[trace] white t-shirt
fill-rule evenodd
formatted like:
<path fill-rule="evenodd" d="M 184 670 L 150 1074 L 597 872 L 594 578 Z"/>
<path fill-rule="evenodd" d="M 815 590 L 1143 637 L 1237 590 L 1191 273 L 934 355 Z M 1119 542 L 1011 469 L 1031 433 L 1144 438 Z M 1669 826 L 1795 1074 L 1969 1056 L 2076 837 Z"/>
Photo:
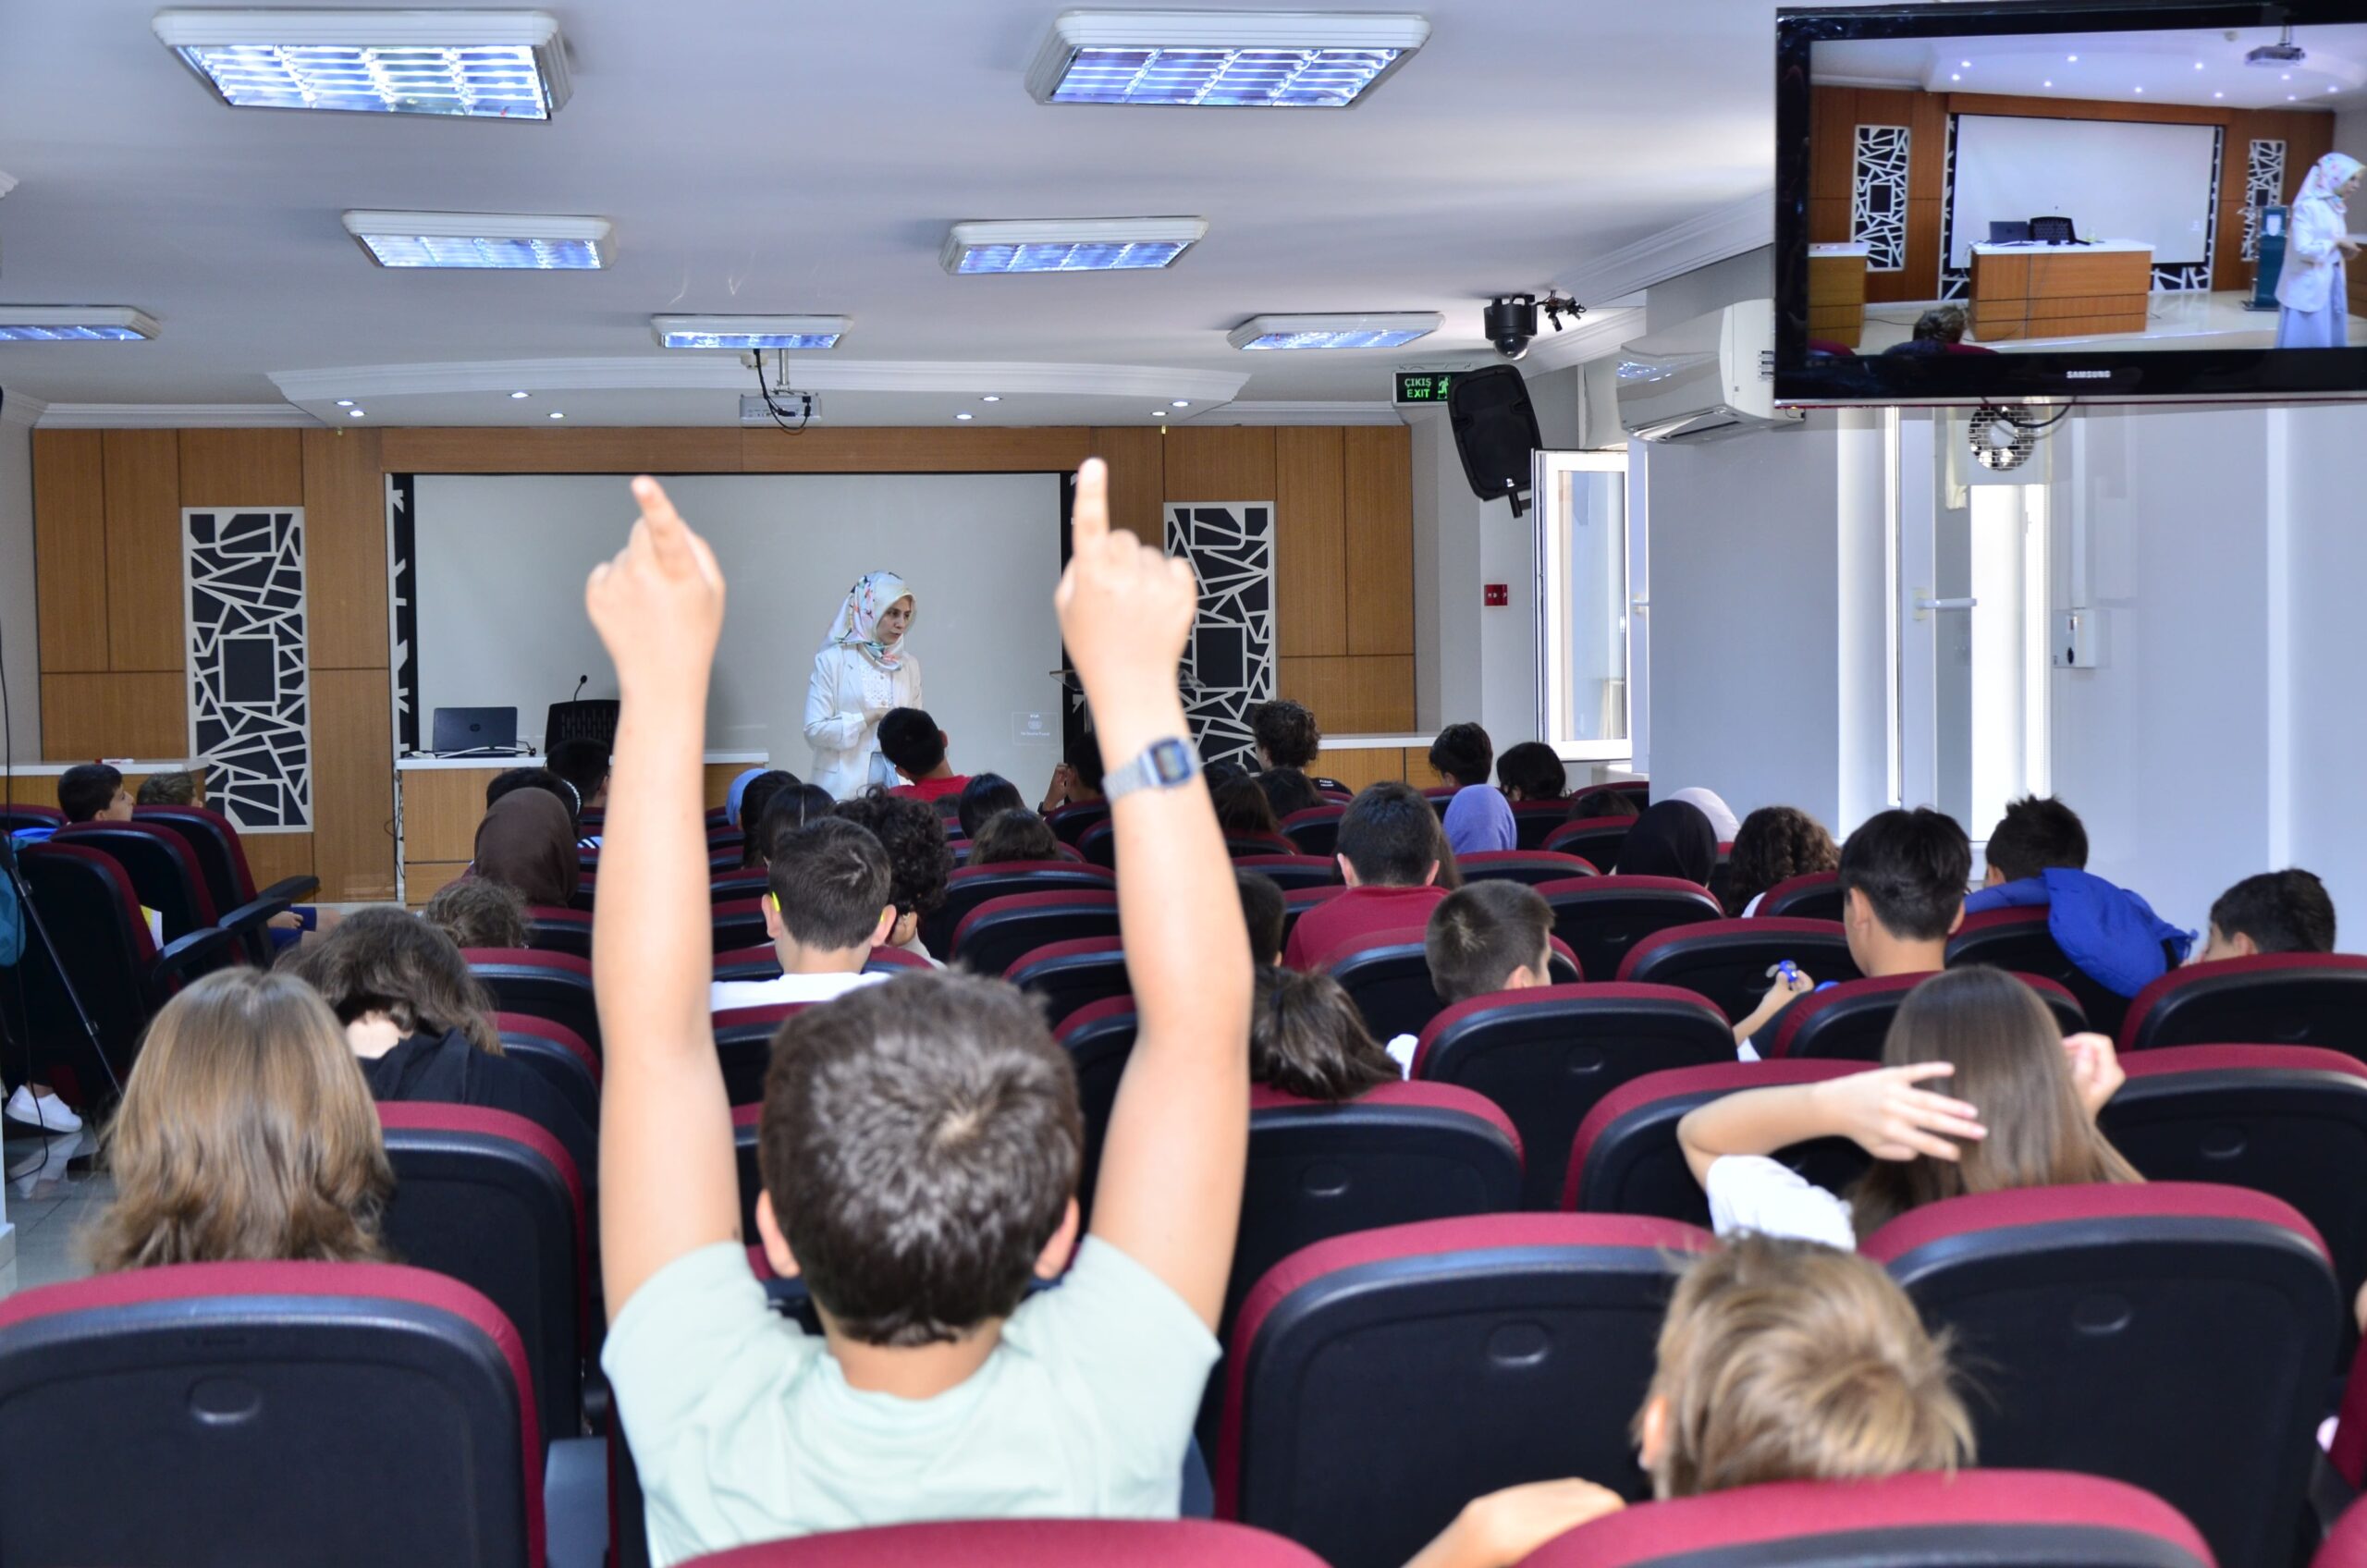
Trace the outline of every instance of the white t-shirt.
<path fill-rule="evenodd" d="M 1410 1079 L 1418 1043 L 1418 1036 L 1413 1034 L 1401 1034 L 1390 1039 L 1384 1047 L 1385 1051 L 1398 1065 L 1402 1078 Z"/>
<path fill-rule="evenodd" d="M 710 1012 L 739 1009 L 790 1004 L 809 1004 L 829 1000 L 857 986 L 877 983 L 890 977 L 879 973 L 843 973 L 789 974 L 763 981 L 717 981 L 711 985 Z"/>
<path fill-rule="evenodd" d="M 1843 1198 L 1809 1182 L 1776 1159 L 1757 1156 L 1727 1156 L 1712 1160 L 1704 1183 L 1715 1232 L 1722 1237 L 1748 1230 L 1770 1236 L 1818 1242 L 1844 1251 L 1855 1251 L 1855 1234 L 1850 1207 Z"/>

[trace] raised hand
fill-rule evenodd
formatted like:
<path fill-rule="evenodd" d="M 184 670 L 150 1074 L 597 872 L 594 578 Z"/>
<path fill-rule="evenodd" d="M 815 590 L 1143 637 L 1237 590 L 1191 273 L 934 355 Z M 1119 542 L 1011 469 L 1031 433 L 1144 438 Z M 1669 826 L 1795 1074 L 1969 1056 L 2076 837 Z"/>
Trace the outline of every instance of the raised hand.
<path fill-rule="evenodd" d="M 1974 1105 L 1915 1086 L 1921 1083 L 1953 1075 L 1952 1063 L 1927 1062 L 1866 1072 L 1816 1084 L 1812 1090 L 1834 1131 L 1851 1138 L 1877 1158 L 1902 1162 L 1921 1156 L 1952 1161 L 1960 1158 L 1959 1142 L 1979 1141 L 1986 1133 Z"/>
<path fill-rule="evenodd" d="M 1123 530 L 1112 530 L 1108 518 L 1106 465 L 1093 458 L 1080 467 L 1073 513 L 1071 558 L 1054 596 L 1063 639 L 1099 720 L 1112 709 L 1153 695 L 1174 698 L 1177 670 L 1196 607 L 1196 585 L 1187 562 L 1165 557 Z M 1114 765 L 1125 762 L 1130 753 L 1108 758 Z"/>
<path fill-rule="evenodd" d="M 2095 1033 L 2080 1033 L 2066 1037 L 2063 1042 L 2075 1089 L 2089 1116 L 2094 1117 L 2126 1081 L 2127 1073 L 2119 1063 L 2114 1043 L 2108 1036 Z"/>
<path fill-rule="evenodd" d="M 657 482 L 644 474 L 632 482 L 642 512 L 622 552 L 592 570 L 585 590 L 587 610 L 613 661 L 624 696 L 644 686 L 656 694 L 706 681 L 724 614 L 725 582 L 710 546 L 683 521 Z"/>

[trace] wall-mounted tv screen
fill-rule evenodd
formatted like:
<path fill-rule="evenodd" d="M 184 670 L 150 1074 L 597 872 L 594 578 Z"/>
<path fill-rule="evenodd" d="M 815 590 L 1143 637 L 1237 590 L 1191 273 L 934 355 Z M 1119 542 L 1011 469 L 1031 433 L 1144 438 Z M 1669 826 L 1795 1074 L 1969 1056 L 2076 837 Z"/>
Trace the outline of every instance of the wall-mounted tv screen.
<path fill-rule="evenodd" d="M 1962 0 L 1784 11 L 1779 15 L 1775 396 L 1787 402 L 1953 402 L 2037 398 L 2204 398 L 2367 396 L 2367 0 L 2284 5 Z"/>

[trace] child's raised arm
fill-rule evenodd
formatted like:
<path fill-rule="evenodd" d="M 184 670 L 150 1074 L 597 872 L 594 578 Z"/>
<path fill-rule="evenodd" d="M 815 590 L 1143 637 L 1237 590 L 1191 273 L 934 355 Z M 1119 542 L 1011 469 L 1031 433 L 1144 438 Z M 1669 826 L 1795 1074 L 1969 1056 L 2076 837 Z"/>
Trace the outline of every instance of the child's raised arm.
<path fill-rule="evenodd" d="M 1900 1067 L 1876 1069 L 1819 1083 L 1746 1089 L 1702 1104 L 1679 1121 L 1676 1136 L 1696 1180 L 1707 1187 L 1711 1164 L 1728 1156 L 1766 1156 L 1793 1145 L 1825 1136 L 1848 1136 L 1878 1158 L 1903 1161 L 1923 1155 L 1953 1161 L 1960 1157 L 1955 1139 L 1976 1140 L 1986 1135 L 1975 1106 L 1915 1086 L 1954 1073 L 1951 1063 L 1925 1062 Z"/>

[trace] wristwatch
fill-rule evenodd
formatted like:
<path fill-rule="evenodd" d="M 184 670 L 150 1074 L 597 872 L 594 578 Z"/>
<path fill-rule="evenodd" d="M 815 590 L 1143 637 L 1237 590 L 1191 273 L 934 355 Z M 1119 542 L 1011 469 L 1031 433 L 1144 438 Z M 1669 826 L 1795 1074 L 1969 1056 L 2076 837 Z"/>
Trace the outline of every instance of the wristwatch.
<path fill-rule="evenodd" d="M 1125 766 L 1107 773 L 1103 781 L 1103 797 L 1112 802 L 1137 790 L 1146 789 L 1171 790 L 1186 783 L 1201 773 L 1199 759 L 1190 742 L 1171 736 L 1154 741 Z"/>

